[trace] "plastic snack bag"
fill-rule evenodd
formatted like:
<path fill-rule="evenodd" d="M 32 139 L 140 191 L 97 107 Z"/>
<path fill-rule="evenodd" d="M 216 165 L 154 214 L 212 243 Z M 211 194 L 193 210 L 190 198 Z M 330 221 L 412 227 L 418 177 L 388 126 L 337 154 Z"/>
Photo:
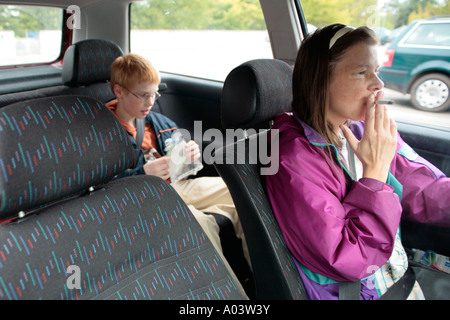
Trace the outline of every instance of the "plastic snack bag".
<path fill-rule="evenodd" d="M 180 132 L 176 131 L 170 138 L 165 141 L 167 155 L 171 156 L 170 165 L 170 178 L 172 183 L 176 182 L 189 176 L 197 174 L 197 172 L 203 168 L 200 158 L 192 162 L 191 160 L 186 158 L 185 151 L 186 142 L 184 140 Z"/>

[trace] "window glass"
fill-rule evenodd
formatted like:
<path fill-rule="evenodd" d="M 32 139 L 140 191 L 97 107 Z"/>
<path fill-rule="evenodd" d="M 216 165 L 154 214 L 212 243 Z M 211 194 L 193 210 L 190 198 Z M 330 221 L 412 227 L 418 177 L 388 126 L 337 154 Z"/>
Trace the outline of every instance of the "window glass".
<path fill-rule="evenodd" d="M 149 59 L 159 70 L 169 72 L 223 81 L 229 72 L 238 65 L 248 60 L 259 58 L 269 58 L 273 57 L 263 15 L 258 0 L 217 0 L 213 1 L 195 0 L 150 0 L 131 4 L 131 18 L 130 45 L 131 51 L 142 55 Z"/>
<path fill-rule="evenodd" d="M 434 24 L 423 24 L 417 27 L 405 41 L 405 44 L 425 45 L 442 46 L 448 46 L 450 43 L 450 23 L 444 24 L 432 23 Z"/>
<path fill-rule="evenodd" d="M 60 56 L 62 36 L 63 10 L 55 8 L 41 7 L 0 5 L 0 66 L 53 62 Z"/>

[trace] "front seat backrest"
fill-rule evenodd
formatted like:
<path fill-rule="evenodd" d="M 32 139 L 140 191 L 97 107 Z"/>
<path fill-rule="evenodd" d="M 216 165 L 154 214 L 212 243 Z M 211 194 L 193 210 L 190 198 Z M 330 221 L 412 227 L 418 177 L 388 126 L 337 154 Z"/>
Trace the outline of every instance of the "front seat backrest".
<path fill-rule="evenodd" d="M 101 103 L 88 97 L 66 96 L 50 97 L 16 103 L 3 108 L 0 117 L 1 128 L 0 135 L 0 159 L 2 174 L 0 174 L 0 188 L 1 192 L 0 205 L 1 220 L 13 217 L 20 211 L 27 211 L 53 201 L 82 192 L 113 179 L 115 175 L 130 167 L 135 162 L 131 143 L 117 118 Z"/>
<path fill-rule="evenodd" d="M 144 175 L 118 179 L 113 178 L 135 163 L 133 148 L 125 131 L 111 111 L 101 103 L 88 97 L 62 96 L 20 102 L 3 108 L 0 114 L 0 218 L 3 222 L 0 226 L 0 299 L 205 299 L 240 299 L 241 295 L 221 259 L 186 205 L 167 182 L 156 177 Z"/>
<path fill-rule="evenodd" d="M 291 110 L 292 92 L 292 67 L 282 61 L 271 59 L 260 59 L 247 62 L 232 70 L 226 79 L 224 84 L 221 109 L 222 123 L 225 129 L 242 129 L 246 130 L 248 137 L 217 150 L 214 156 L 215 160 L 214 165 L 226 183 L 234 200 L 243 227 L 251 258 L 257 293 L 259 299 L 307 299 L 302 283 L 291 255 L 287 248 L 267 197 L 261 180 L 262 164 L 261 152 L 266 153 L 267 139 L 272 136 L 271 131 L 266 129 L 270 127 L 270 122 L 277 114 Z"/>

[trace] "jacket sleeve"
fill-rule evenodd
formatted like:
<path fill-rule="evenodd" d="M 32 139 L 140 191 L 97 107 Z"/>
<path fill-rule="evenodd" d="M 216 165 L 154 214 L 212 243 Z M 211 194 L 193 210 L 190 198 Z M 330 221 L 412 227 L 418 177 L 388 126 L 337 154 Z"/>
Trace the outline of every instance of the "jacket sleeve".
<path fill-rule="evenodd" d="M 392 252 L 402 210 L 398 196 L 393 193 L 393 188 L 379 181 L 365 178 L 355 182 L 347 189 L 344 176 L 333 171 L 318 150 L 303 138 L 287 133 L 280 138 L 280 164 L 278 174 L 265 177 L 268 196 L 288 247 L 297 260 L 310 270 L 338 281 L 353 281 L 369 276 L 372 272 L 373 266 L 380 267 L 388 260 Z"/>
<path fill-rule="evenodd" d="M 441 226 L 450 227 L 450 179 L 441 171 L 432 164 L 420 156 L 407 144 L 399 137 L 399 145 L 397 154 L 391 167 L 391 171 L 397 179 L 403 186 L 402 206 L 404 210 L 403 215 L 405 219 Z"/>
<path fill-rule="evenodd" d="M 151 112 L 147 115 L 146 120 L 152 127 L 155 133 L 156 137 L 156 145 L 155 147 L 160 155 L 164 156 L 166 155 L 165 144 L 166 139 L 171 137 L 174 132 L 178 129 L 177 124 L 169 118 L 159 113 Z"/>

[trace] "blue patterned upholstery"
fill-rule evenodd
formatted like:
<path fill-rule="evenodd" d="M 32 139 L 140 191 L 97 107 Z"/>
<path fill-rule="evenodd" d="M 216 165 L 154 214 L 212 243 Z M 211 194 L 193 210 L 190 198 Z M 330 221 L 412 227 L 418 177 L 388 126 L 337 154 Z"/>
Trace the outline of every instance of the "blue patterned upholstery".
<path fill-rule="evenodd" d="M 114 115 L 103 104 L 89 97 L 63 96 L 24 101 L 3 108 L 0 115 L 0 218 L 5 221 L 0 225 L 0 299 L 10 300 L 31 299 L 234 299 L 242 298 L 219 255 L 186 205 L 170 185 L 160 178 L 144 175 L 118 179 L 113 178 L 134 163 L 134 152 L 126 134 Z M 26 211 L 21 216 L 18 211 Z"/>
<path fill-rule="evenodd" d="M 37 215 L 31 215 L 23 222 L 0 225 L 0 299 L 16 300 L 21 299 L 179 299 L 195 300 L 206 299 L 241 299 L 233 280 L 229 276 L 223 263 L 188 209 L 169 184 L 158 178 L 149 176 L 137 176 L 113 181 L 101 190 L 51 207 Z M 69 266 L 78 266 L 80 273 L 80 289 L 70 287 L 72 274 L 67 271 Z"/>
<path fill-rule="evenodd" d="M 302 283 L 292 257 L 285 243 L 260 179 L 261 159 L 259 154 L 255 154 L 257 150 L 261 150 L 261 142 L 266 144 L 270 130 L 258 130 L 258 134 L 251 135 L 248 139 L 244 139 L 216 150 L 214 157 L 217 161 L 214 162 L 215 167 L 226 183 L 234 200 L 245 234 L 251 258 L 258 299 L 307 299 Z M 290 110 L 292 97 L 291 86 L 292 68 L 283 62 L 271 59 L 264 59 L 250 61 L 234 69 L 226 79 L 224 85 L 222 105 L 222 119 L 225 129 L 234 128 L 262 128 L 268 126 L 269 121 L 279 113 Z"/>
<path fill-rule="evenodd" d="M 53 200 L 66 197 L 111 180 L 114 176 L 133 165 L 135 160 L 132 146 L 123 128 L 116 118 L 104 105 L 89 97 L 65 96 L 52 97 L 16 103 L 3 108 L 0 116 L 0 219 L 7 219 L 21 211 L 26 211 Z"/>
<path fill-rule="evenodd" d="M 110 76 L 110 67 L 114 60 L 119 56 L 123 55 L 122 49 L 113 42 L 101 39 L 89 39 L 75 43 L 68 48 L 64 56 L 62 77 L 65 84 L 72 86 L 80 86 L 109 80 Z"/>

